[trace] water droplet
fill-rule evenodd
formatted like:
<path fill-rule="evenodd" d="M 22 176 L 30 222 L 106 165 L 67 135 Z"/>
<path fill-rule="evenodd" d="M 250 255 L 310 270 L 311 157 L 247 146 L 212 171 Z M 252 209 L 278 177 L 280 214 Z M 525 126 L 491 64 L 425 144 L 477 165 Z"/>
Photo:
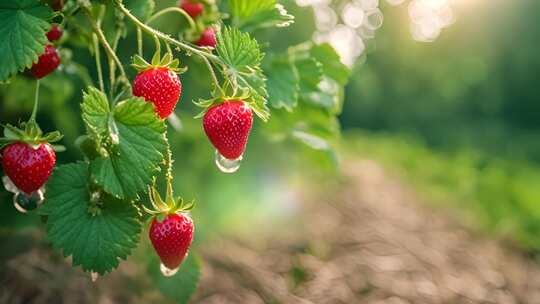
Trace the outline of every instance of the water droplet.
<path fill-rule="evenodd" d="M 161 272 L 165 277 L 169 277 L 174 275 L 178 272 L 179 268 L 180 267 L 178 267 L 174 269 L 170 269 L 162 263 L 160 265 L 160 270 Z"/>
<path fill-rule="evenodd" d="M 2 178 L 2 182 L 4 186 L 4 187 L 7 191 L 13 193 L 17 193 L 21 191 L 16 187 L 8 176 L 3 176 Z"/>
<path fill-rule="evenodd" d="M 42 190 L 38 190 L 28 195 L 22 192 L 18 192 L 13 196 L 13 200 L 14 206 L 19 212 L 24 213 L 34 210 L 43 203 L 44 199 L 44 195 Z"/>
<path fill-rule="evenodd" d="M 215 159 L 215 163 L 219 170 L 225 173 L 232 173 L 236 172 L 239 168 L 243 157 L 242 155 L 236 159 L 232 160 L 226 158 L 222 155 L 216 150 Z"/>
<path fill-rule="evenodd" d="M 96 282 L 99 277 L 99 274 L 96 272 L 91 272 L 90 274 L 92 282 Z"/>

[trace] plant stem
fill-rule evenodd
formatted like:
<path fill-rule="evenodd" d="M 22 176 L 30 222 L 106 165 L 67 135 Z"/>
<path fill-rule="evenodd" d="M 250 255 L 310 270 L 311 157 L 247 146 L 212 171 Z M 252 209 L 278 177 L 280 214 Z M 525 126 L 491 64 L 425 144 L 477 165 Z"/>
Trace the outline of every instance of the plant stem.
<path fill-rule="evenodd" d="M 194 29 L 196 28 L 196 25 L 193 19 L 182 9 L 178 7 L 170 7 L 162 10 L 156 13 L 149 18 L 146 22 L 146 24 L 149 24 L 156 19 L 165 14 L 171 12 L 177 12 L 184 16 L 188 22 L 191 28 Z"/>
<path fill-rule="evenodd" d="M 30 119 L 30 122 L 35 122 L 36 117 L 37 113 L 39 100 L 39 95 L 40 81 L 39 79 L 36 81 L 35 96 L 33 108 Z"/>
<path fill-rule="evenodd" d="M 123 13 L 137 25 L 142 30 L 153 36 L 156 36 L 162 39 L 187 51 L 195 54 L 201 57 L 204 57 L 221 65 L 224 65 L 220 58 L 212 54 L 191 46 L 185 43 L 179 41 L 171 37 L 170 36 L 152 28 L 142 22 L 133 15 L 130 12 L 122 3 L 120 0 L 114 0 L 116 4 Z"/>
<path fill-rule="evenodd" d="M 106 39 L 105 35 L 101 29 L 92 17 L 89 8 L 84 7 L 84 11 L 88 19 L 91 24 L 94 31 L 97 35 L 109 58 L 113 60 L 116 65 L 118 65 L 119 71 L 120 69 L 121 76 L 127 80 L 127 76 L 123 67 L 115 52 L 113 50 Z M 127 85 L 130 84 L 126 81 Z"/>
<path fill-rule="evenodd" d="M 142 31 L 138 26 L 137 28 L 137 43 L 138 55 L 141 57 L 143 57 L 143 46 Z"/>
<path fill-rule="evenodd" d="M 97 35 L 93 33 L 92 37 L 94 50 L 96 63 L 98 78 L 100 89 L 102 91 L 104 91 L 104 83 L 103 79 L 101 62 L 100 57 L 100 50 Z"/>
<path fill-rule="evenodd" d="M 213 81 L 215 86 L 219 90 L 223 97 L 224 96 L 226 95 L 223 89 L 220 85 L 216 75 L 210 62 L 206 57 L 201 57 L 207 66 L 209 70 Z"/>

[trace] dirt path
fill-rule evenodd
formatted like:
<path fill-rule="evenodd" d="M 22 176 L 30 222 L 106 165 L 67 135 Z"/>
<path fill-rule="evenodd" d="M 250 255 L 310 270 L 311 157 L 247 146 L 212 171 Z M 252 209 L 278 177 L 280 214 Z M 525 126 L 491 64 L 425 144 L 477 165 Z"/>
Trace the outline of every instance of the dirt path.
<path fill-rule="evenodd" d="M 313 193 L 304 195 L 298 217 L 285 234 L 275 231 L 242 240 L 224 240 L 205 245 L 201 251 L 205 264 L 198 291 L 191 302 L 208 304 L 245 303 L 387 303 L 391 304 L 410 303 L 540 303 L 540 265 L 492 240 L 470 232 L 441 212 L 435 212 L 421 205 L 418 198 L 401 182 L 385 173 L 376 163 L 367 160 L 345 161 L 343 168 L 345 177 L 341 192 L 328 194 L 326 198 Z M 103 304 L 126 303 L 162 303 L 158 290 L 128 285 L 147 278 L 146 272 L 131 260 L 121 264 L 120 269 L 92 284 L 86 274 L 72 267 L 47 245 L 41 245 L 9 261 L 0 282 L 0 303 L 96 303 Z M 130 292 L 134 288 L 148 291 L 141 294 Z"/>
<path fill-rule="evenodd" d="M 206 248 L 203 253 L 206 262 L 201 285 L 192 303 L 448 303 L 540 303 L 540 265 L 501 246 L 498 242 L 472 234 L 444 214 L 432 212 L 418 203 L 418 199 L 398 181 L 388 176 L 375 162 L 367 161 L 347 162 L 343 169 L 348 182 L 335 200 L 316 204 L 306 204 L 302 220 L 304 229 L 297 231 L 285 240 L 280 237 L 269 236 L 263 249 L 260 244 L 248 244 L 242 241 L 228 241 Z"/>

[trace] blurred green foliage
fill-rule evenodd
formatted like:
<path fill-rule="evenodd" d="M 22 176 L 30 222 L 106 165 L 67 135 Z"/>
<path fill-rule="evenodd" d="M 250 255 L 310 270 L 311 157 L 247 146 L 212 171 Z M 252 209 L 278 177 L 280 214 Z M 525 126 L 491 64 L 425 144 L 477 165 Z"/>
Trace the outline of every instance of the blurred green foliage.
<path fill-rule="evenodd" d="M 496 0 L 491 1 L 477 0 L 456 8 L 457 22 L 443 31 L 440 37 L 433 43 L 414 42 L 409 32 L 409 18 L 406 6 L 383 8 L 385 19 L 384 27 L 377 33 L 375 50 L 367 56 L 366 63 L 358 67 L 346 91 L 347 95 L 341 120 L 344 127 L 358 127 L 376 131 L 397 131 L 418 134 L 429 146 L 443 150 L 457 150 L 464 147 L 474 147 L 493 155 L 540 162 L 540 143 L 537 139 L 540 131 L 540 96 L 537 92 L 538 81 L 537 73 L 540 69 L 540 57 L 538 53 L 540 46 L 540 2 L 533 0 L 520 0 L 516 1 Z"/>

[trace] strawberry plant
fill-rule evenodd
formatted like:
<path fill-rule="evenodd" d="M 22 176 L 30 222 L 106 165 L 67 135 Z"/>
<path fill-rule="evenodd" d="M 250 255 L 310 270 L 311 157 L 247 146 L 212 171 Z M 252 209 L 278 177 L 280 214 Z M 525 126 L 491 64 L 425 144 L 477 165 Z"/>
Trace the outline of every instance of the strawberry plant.
<path fill-rule="evenodd" d="M 264 33 L 280 33 L 295 21 L 285 7 L 274 0 L 183 0 L 157 10 L 155 0 L 72 0 L 60 1 L 14 0 L 0 3 L 3 26 L 0 30 L 0 91 L 18 90 L 19 84 L 35 84 L 34 107 L 29 120 L 17 126 L 3 124 L 2 161 L 5 189 L 13 193 L 15 207 L 22 211 L 35 212 L 44 218 L 48 241 L 58 250 L 95 279 L 112 271 L 138 247 L 142 234 L 147 235 L 155 250 L 156 261 L 149 270 L 152 276 L 158 268 L 168 277 L 155 279 L 164 295 L 184 303 L 197 286 L 200 261 L 190 249 L 197 221 L 188 213 L 195 205 L 173 195 L 173 160 L 169 136 L 173 132 L 181 132 L 181 121 L 196 119 L 200 127 L 200 136 L 208 136 L 206 149 L 215 149 L 215 162 L 219 170 L 230 174 L 238 170 L 241 162 L 249 161 L 249 136 L 252 129 L 261 129 L 256 135 L 279 139 L 292 139 L 319 150 L 330 150 L 327 140 L 338 133 L 336 116 L 340 113 L 344 87 L 350 72 L 329 44 L 314 44 L 310 40 L 275 51 L 256 39 L 264 39 Z M 63 139 L 60 133 L 75 133 L 69 126 L 45 134 L 38 124 L 40 110 L 48 108 L 50 101 L 39 94 L 40 83 L 51 85 L 47 78 L 57 81 L 80 81 L 85 87 L 71 102 L 80 104 L 80 117 L 86 131 L 65 146 L 76 146 L 80 151 L 80 158 L 74 161 L 62 160 L 63 146 L 53 144 Z M 183 96 L 193 88 L 182 86 L 183 78 L 199 68 L 204 69 L 209 81 L 203 89 L 207 92 L 192 101 L 200 109 L 191 117 L 177 115 L 179 109 L 189 105 Z M 158 29 L 156 24 L 164 16 L 174 16 L 182 25 L 179 30 Z M 79 52 L 89 52 L 95 62 L 77 62 Z M 176 294 L 166 288 L 179 282 Z M 59 94 L 70 86 L 59 86 L 54 91 Z M 177 157 L 176 162 L 190 161 L 185 157 Z M 125 50 L 137 50 L 126 55 Z M 165 196 L 159 195 L 165 187 Z"/>

